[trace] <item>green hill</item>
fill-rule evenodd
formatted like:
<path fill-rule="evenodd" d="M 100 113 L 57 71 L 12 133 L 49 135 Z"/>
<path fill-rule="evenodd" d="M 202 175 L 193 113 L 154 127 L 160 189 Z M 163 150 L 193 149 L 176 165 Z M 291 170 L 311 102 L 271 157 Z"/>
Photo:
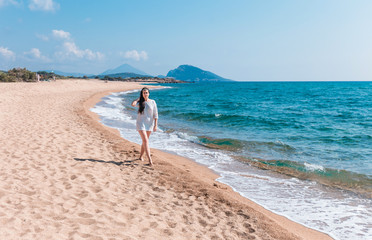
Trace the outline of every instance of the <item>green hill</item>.
<path fill-rule="evenodd" d="M 180 65 L 179 67 L 175 69 L 168 72 L 167 77 L 171 77 L 176 79 L 179 80 L 191 82 L 223 82 L 232 81 L 232 80 L 221 77 L 211 72 L 203 70 L 199 68 L 189 65 Z"/>

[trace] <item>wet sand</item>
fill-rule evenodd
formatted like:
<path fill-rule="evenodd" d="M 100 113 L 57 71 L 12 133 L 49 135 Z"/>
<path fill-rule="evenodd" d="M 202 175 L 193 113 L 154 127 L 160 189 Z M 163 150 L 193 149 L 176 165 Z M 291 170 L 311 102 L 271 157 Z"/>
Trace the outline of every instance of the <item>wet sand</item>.
<path fill-rule="evenodd" d="M 59 80 L 55 82 L 23 83 L 0 83 L 0 120 L 2 144 L 0 146 L 0 239 L 256 239 L 331 239 L 328 235 L 312 230 L 273 213 L 234 192 L 230 187 L 215 181 L 218 176 L 208 169 L 184 158 L 152 149 L 154 166 L 150 167 L 138 160 L 140 146 L 123 139 L 116 130 L 104 126 L 100 123 L 97 115 L 89 111 L 102 97 L 113 92 L 142 88 L 138 83 L 110 82 L 106 83 L 98 80 Z"/>

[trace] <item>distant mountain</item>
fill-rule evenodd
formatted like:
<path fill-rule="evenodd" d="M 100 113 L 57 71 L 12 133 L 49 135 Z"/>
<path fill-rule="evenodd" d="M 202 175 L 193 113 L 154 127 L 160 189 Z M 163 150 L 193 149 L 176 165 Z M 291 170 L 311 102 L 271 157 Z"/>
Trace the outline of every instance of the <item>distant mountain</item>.
<path fill-rule="evenodd" d="M 80 73 L 69 73 L 56 70 L 57 71 L 47 70 L 42 70 L 49 73 L 53 72 L 57 75 L 66 76 L 66 77 L 68 76 L 79 77 L 88 76 L 92 76 L 92 74 Z"/>
<path fill-rule="evenodd" d="M 129 65 L 130 64 L 123 64 L 116 68 L 107 70 L 100 74 L 98 75 L 106 75 L 122 73 L 133 73 L 145 76 L 150 76 L 150 75 Z"/>
<path fill-rule="evenodd" d="M 144 77 L 152 77 L 148 75 L 143 75 L 130 72 L 125 72 L 123 73 L 110 74 L 100 75 L 96 75 L 100 78 L 104 78 L 106 76 L 116 78 L 120 77 L 125 79 L 126 78 Z"/>
<path fill-rule="evenodd" d="M 179 67 L 175 69 L 168 72 L 167 77 L 172 77 L 178 80 L 186 81 L 191 82 L 196 81 L 194 82 L 199 82 L 220 81 L 218 82 L 224 81 L 224 82 L 228 81 L 232 81 L 233 80 L 223 78 L 211 72 L 203 70 L 199 68 L 189 65 L 180 65 Z"/>

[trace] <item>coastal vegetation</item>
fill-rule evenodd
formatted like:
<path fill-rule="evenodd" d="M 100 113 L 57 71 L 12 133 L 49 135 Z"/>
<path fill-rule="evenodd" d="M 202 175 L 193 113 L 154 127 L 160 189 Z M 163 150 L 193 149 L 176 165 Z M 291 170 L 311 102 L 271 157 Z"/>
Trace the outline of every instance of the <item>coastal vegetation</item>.
<path fill-rule="evenodd" d="M 37 81 L 36 73 L 30 71 L 25 68 L 14 68 L 6 72 L 2 71 L 0 73 L 0 82 L 33 82 Z"/>
<path fill-rule="evenodd" d="M 162 78 L 148 76 L 144 76 L 140 77 L 139 76 L 135 77 L 131 77 L 123 78 L 120 76 L 119 77 L 107 76 L 101 77 L 99 76 L 94 77 L 97 79 L 101 79 L 107 81 L 116 81 L 135 82 L 147 82 L 166 83 L 185 83 L 185 81 L 176 80 L 176 79 L 170 77 Z"/>
<path fill-rule="evenodd" d="M 53 77 L 59 79 L 66 79 L 70 77 L 67 77 L 53 73 L 54 72 L 41 71 L 37 71 L 39 72 L 35 72 L 40 75 L 40 79 L 41 81 L 45 81 L 51 79 L 53 79 Z"/>

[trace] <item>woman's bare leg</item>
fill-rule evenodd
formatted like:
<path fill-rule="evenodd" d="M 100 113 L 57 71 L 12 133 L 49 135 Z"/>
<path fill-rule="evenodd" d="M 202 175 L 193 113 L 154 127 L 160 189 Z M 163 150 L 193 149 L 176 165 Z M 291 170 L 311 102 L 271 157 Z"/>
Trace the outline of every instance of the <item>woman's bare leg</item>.
<path fill-rule="evenodd" d="M 141 148 L 140 157 L 139 157 L 142 162 L 143 160 L 143 155 L 145 151 L 145 149 L 143 144 L 142 142 Z"/>
<path fill-rule="evenodd" d="M 143 157 L 144 151 L 145 153 L 145 147 L 143 143 L 141 146 L 141 150 L 139 159 L 142 161 L 144 160 Z M 151 131 L 146 131 L 148 138 L 148 140 L 151 134 Z"/>
<path fill-rule="evenodd" d="M 142 141 L 141 152 L 143 147 L 146 154 L 150 165 L 154 165 L 153 164 L 150 151 L 149 144 L 149 137 L 151 133 L 151 131 L 147 131 L 141 130 L 142 131 L 138 131 L 141 137 Z"/>

